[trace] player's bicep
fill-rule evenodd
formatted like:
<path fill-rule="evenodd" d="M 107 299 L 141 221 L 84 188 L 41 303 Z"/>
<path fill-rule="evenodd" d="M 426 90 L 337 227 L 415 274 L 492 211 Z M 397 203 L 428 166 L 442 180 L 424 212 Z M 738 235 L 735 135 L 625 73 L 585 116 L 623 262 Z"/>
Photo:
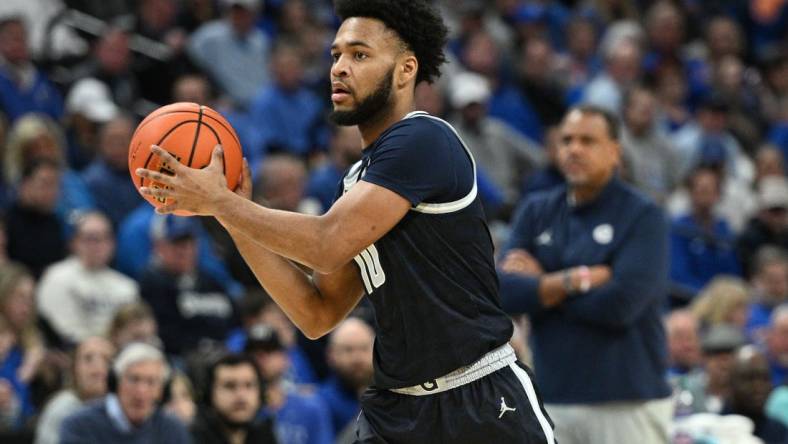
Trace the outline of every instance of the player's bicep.
<path fill-rule="evenodd" d="M 407 214 L 411 207 L 410 202 L 402 196 L 382 186 L 366 182 L 362 180 L 355 184 L 352 189 L 334 203 L 328 213 L 324 216 L 328 226 L 326 241 L 330 243 L 338 254 L 338 259 L 343 265 L 386 234 Z"/>

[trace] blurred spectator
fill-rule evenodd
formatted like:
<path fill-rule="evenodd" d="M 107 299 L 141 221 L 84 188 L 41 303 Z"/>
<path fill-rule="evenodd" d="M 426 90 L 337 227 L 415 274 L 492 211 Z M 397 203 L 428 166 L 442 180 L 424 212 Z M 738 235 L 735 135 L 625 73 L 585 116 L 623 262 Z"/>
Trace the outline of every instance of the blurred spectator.
<path fill-rule="evenodd" d="M 626 90 L 637 81 L 641 74 L 641 66 L 642 52 L 637 43 L 628 38 L 620 38 L 611 45 L 604 54 L 605 60 L 604 70 L 595 76 L 586 87 L 583 93 L 582 102 L 597 105 L 618 115 L 622 109 L 623 96 Z"/>
<path fill-rule="evenodd" d="M 293 44 L 281 42 L 275 48 L 271 56 L 270 69 L 273 79 L 272 83 L 263 87 L 255 93 L 250 104 L 250 120 L 258 134 L 260 146 L 251 148 L 251 162 L 262 158 L 266 153 L 283 152 L 305 158 L 324 150 L 327 144 L 328 133 L 324 121 L 322 109 L 322 101 L 303 84 L 303 67 L 301 59 L 301 48 Z"/>
<path fill-rule="evenodd" d="M 68 386 L 57 393 L 48 401 L 39 418 L 36 428 L 36 437 L 35 444 L 58 444 L 61 424 L 66 417 L 90 401 L 104 396 L 107 392 L 107 380 L 109 369 L 114 353 L 114 348 L 110 342 L 100 337 L 94 336 L 83 339 L 74 351 L 72 362 L 68 377 Z"/>
<path fill-rule="evenodd" d="M 66 246 L 62 223 L 55 214 L 55 208 L 60 192 L 60 184 L 61 167 L 51 160 L 37 160 L 28 165 L 23 171 L 19 186 L 17 199 L 8 211 L 6 217 L 9 257 L 29 267 L 35 276 L 40 276 L 46 267 L 64 258 L 66 253 Z"/>
<path fill-rule="evenodd" d="M 97 208 L 107 215 L 112 223 L 113 227 L 118 227 L 128 214 L 132 212 L 143 200 L 129 176 L 128 161 L 129 144 L 137 123 L 128 116 L 122 115 L 114 118 L 103 125 L 99 133 L 98 157 L 82 172 L 82 178 L 93 194 Z"/>
<path fill-rule="evenodd" d="M 43 115 L 29 114 L 18 119 L 10 131 L 3 162 L 4 179 L 9 186 L 17 186 L 24 169 L 30 167 L 31 163 L 42 159 L 53 163 L 57 163 L 60 171 L 58 177 L 60 191 L 56 198 L 56 211 L 62 223 L 68 224 L 77 213 L 94 207 L 93 196 L 78 174 L 69 168 L 66 163 L 66 143 L 62 131 L 56 122 Z M 67 233 L 67 226 L 63 226 L 63 231 Z"/>
<path fill-rule="evenodd" d="M 750 289 L 746 282 L 739 278 L 730 276 L 717 276 L 710 281 L 698 294 L 691 304 L 690 308 L 697 317 L 703 329 L 708 329 L 720 324 L 730 325 L 736 328 L 743 334 L 749 317 Z"/>
<path fill-rule="evenodd" d="M 23 115 L 32 112 L 45 114 L 54 119 L 60 119 L 63 114 L 63 104 L 61 95 L 55 87 L 50 83 L 45 74 L 33 65 L 29 51 L 26 26 L 22 18 L 13 16 L 0 18 L 0 107 L 11 122 Z"/>
<path fill-rule="evenodd" d="M 491 94 L 489 84 L 484 77 L 474 73 L 466 72 L 458 74 L 452 79 L 449 95 L 452 107 L 458 112 L 450 122 L 472 154 L 479 169 L 483 171 L 490 177 L 497 188 L 503 192 L 506 204 L 515 205 L 519 196 L 519 185 L 521 178 L 537 168 L 544 162 L 542 150 L 531 141 L 521 135 L 501 120 L 488 115 L 488 106 Z"/>
<path fill-rule="evenodd" d="M 741 257 L 748 275 L 753 273 L 753 260 L 757 251 L 764 246 L 770 245 L 788 251 L 788 180 L 784 176 L 764 177 L 758 184 L 757 212 L 738 239 L 737 248 Z"/>
<path fill-rule="evenodd" d="M 192 60 L 217 83 L 221 91 L 226 94 L 238 106 L 245 108 L 256 94 L 269 80 L 269 73 L 266 67 L 269 56 L 269 39 L 262 31 L 254 27 L 255 19 L 261 7 L 261 0 L 222 0 L 224 18 L 205 23 L 192 34 L 187 45 L 187 51 Z"/>
<path fill-rule="evenodd" d="M 299 393 L 295 387 L 287 383 L 284 378 L 290 364 L 288 356 L 275 330 L 267 325 L 259 325 L 251 330 L 244 352 L 253 357 L 265 383 L 266 405 L 260 413 L 259 418 L 273 418 L 278 444 L 329 444 L 333 442 L 334 434 L 332 428 L 330 411 L 320 398 L 313 394 Z"/>
<path fill-rule="evenodd" d="M 129 344 L 136 342 L 145 343 L 158 347 L 162 346 L 158 334 L 158 327 L 152 310 L 145 302 L 138 302 L 121 306 L 116 312 L 108 328 L 107 335 L 117 350 L 121 350 Z"/>
<path fill-rule="evenodd" d="M 149 265 L 153 254 L 152 223 L 155 214 L 154 207 L 147 202 L 143 202 L 126 217 L 118 229 L 118 239 L 115 266 L 118 270 L 138 281 L 145 268 Z M 218 281 L 229 294 L 235 295 L 240 294 L 239 285 L 229 273 L 228 267 L 215 250 L 209 234 L 199 224 L 197 244 L 199 266 L 214 279 Z"/>
<path fill-rule="evenodd" d="M 441 85 L 422 82 L 416 86 L 415 93 L 414 108 L 428 113 L 433 116 L 441 118 L 448 118 L 448 114 L 450 109 L 444 90 Z"/>
<path fill-rule="evenodd" d="M 254 361 L 243 355 L 226 355 L 208 368 L 207 386 L 203 389 L 204 401 L 200 408 L 200 412 L 191 430 L 195 444 L 221 444 L 225 443 L 246 444 L 275 444 L 274 425 L 270 418 L 260 420 L 256 419 L 257 412 L 263 407 L 265 400 L 265 392 L 264 381 Z"/>
<path fill-rule="evenodd" d="M 193 387 L 190 380 L 183 372 L 175 371 L 166 389 L 169 390 L 169 398 L 164 406 L 166 411 L 179 419 L 185 425 L 189 426 L 193 423 L 197 407 L 195 403 L 195 395 Z"/>
<path fill-rule="evenodd" d="M 501 292 L 503 307 L 510 312 L 529 314 L 532 322 L 535 372 L 548 412 L 557 425 L 556 438 L 561 443 L 662 442 L 667 441 L 671 402 L 666 382 L 667 360 L 664 331 L 660 315 L 667 289 L 667 225 L 664 214 L 654 203 L 645 199 L 614 176 L 620 161 L 617 119 L 608 112 L 598 107 L 580 107 L 570 111 L 562 123 L 559 163 L 567 179 L 567 186 L 527 198 L 518 211 L 501 267 Z M 568 348 L 577 352 L 565 353 Z"/>
<path fill-rule="evenodd" d="M 762 344 L 764 339 L 762 329 L 768 325 L 773 310 L 776 306 L 788 302 L 788 256 L 785 250 L 773 247 L 763 247 L 755 254 L 753 274 L 751 279 L 755 291 L 753 302 L 750 307 L 749 318 L 747 324 L 747 332 L 756 343 Z"/>
<path fill-rule="evenodd" d="M 786 176 L 785 160 L 780 151 L 775 145 L 767 144 L 761 145 L 755 153 L 756 183 L 760 187 L 762 179 L 766 177 L 782 177 Z"/>
<path fill-rule="evenodd" d="M 762 110 L 769 124 L 776 124 L 781 120 L 780 110 L 781 105 L 788 97 L 788 54 L 784 49 L 776 48 L 772 52 L 763 56 L 761 62 L 761 71 L 764 83 L 763 87 L 760 91 L 760 97 Z"/>
<path fill-rule="evenodd" d="M 701 363 L 701 351 L 699 334 L 700 330 L 698 320 L 691 310 L 684 309 L 678 309 L 670 312 L 665 319 L 665 328 L 667 339 L 669 358 L 669 367 L 668 372 L 669 376 L 678 376 L 687 374 L 696 369 Z"/>
<path fill-rule="evenodd" d="M 659 203 L 665 202 L 670 193 L 679 181 L 677 160 L 669 140 L 660 133 L 656 127 L 657 100 L 653 92 L 645 88 L 636 86 L 630 89 L 624 97 L 623 110 L 623 125 L 621 137 L 624 161 L 624 169 L 634 186 L 642 191 Z"/>
<path fill-rule="evenodd" d="M 122 109 L 133 111 L 143 111 L 136 108 L 139 97 L 139 87 L 138 82 L 132 70 L 133 55 L 129 48 L 131 37 L 129 30 L 118 27 L 107 27 L 102 33 L 99 39 L 94 43 L 93 56 L 72 69 L 71 74 L 72 83 L 84 78 L 94 78 L 102 82 L 109 88 L 114 102 Z"/>
<path fill-rule="evenodd" d="M 359 148 L 362 144 L 360 133 L 356 127 L 340 126 L 334 126 L 329 146 L 329 161 L 313 169 L 309 174 L 309 178 L 306 187 L 305 195 L 309 198 L 315 199 L 320 204 L 321 214 L 327 212 L 335 198 L 337 185 L 347 170 L 361 158 Z"/>
<path fill-rule="evenodd" d="M 687 186 L 690 196 L 691 208 L 689 214 L 680 216 L 673 221 L 671 229 L 671 278 L 673 282 L 673 295 L 679 301 L 694 298 L 698 291 L 717 275 L 741 275 L 740 269 L 734 248 L 734 235 L 726 222 L 715 215 L 715 207 L 720 197 L 721 187 L 721 177 L 717 170 L 707 167 L 699 167 L 690 173 Z"/>
<path fill-rule="evenodd" d="M 557 57 L 548 40 L 539 37 L 527 40 L 522 46 L 518 64 L 516 65 L 520 90 L 530 103 L 537 104 L 535 110 L 543 127 L 558 124 L 566 111 L 566 106 L 564 102 L 564 88 L 557 80 Z M 538 140 L 542 140 L 541 136 Z"/>
<path fill-rule="evenodd" d="M 197 262 L 197 240 L 199 225 L 197 219 L 171 216 L 156 216 L 151 226 L 154 242 L 155 256 L 140 278 L 140 293 L 153 310 L 165 350 L 168 354 L 183 356 L 196 347 L 202 339 L 223 340 L 235 323 L 233 304 L 220 285 L 200 268 Z"/>
<path fill-rule="evenodd" d="M 148 51 L 136 57 L 134 70 L 139 82 L 141 97 L 155 104 L 163 105 L 172 101 L 170 95 L 175 80 L 182 74 L 189 71 L 193 68 L 185 52 L 185 48 L 188 38 L 186 32 L 181 27 L 178 21 L 178 13 L 181 2 L 177 0 L 140 0 L 138 5 L 134 30 L 137 35 L 148 38 L 159 45 L 149 45 Z"/>
<path fill-rule="evenodd" d="M 82 215 L 76 224 L 74 235 L 71 241 L 71 255 L 65 259 L 52 265 L 46 269 L 39 284 L 37 294 L 38 312 L 49 324 L 66 344 L 76 344 L 91 336 L 97 336 L 105 333 L 113 317 L 120 306 L 134 302 L 140 297 L 137 282 L 108 267 L 114 253 L 115 241 L 110 221 L 102 213 L 94 212 Z"/>
<path fill-rule="evenodd" d="M 678 417 L 693 413 L 721 413 L 730 395 L 730 380 L 735 351 L 746 343 L 745 338 L 737 327 L 725 324 L 717 324 L 706 330 L 701 339 L 703 370 L 699 372 L 695 372 L 679 378 L 674 382 L 675 410 L 674 415 Z"/>
<path fill-rule="evenodd" d="M 726 56 L 716 65 L 712 87 L 719 92 L 730 106 L 729 117 L 729 123 L 730 131 L 742 145 L 747 153 L 752 153 L 762 138 L 762 129 L 765 124 L 765 119 L 760 110 L 761 106 L 754 82 L 742 60 L 734 56 Z"/>
<path fill-rule="evenodd" d="M 109 89 L 104 83 L 94 78 L 86 78 L 78 81 L 72 87 L 66 97 L 66 120 L 65 124 L 68 143 L 66 159 L 69 166 L 76 170 L 83 170 L 97 154 L 100 148 L 99 127 L 116 117 L 119 111 L 112 99 Z"/>
<path fill-rule="evenodd" d="M 84 407 L 65 419 L 60 430 L 60 444 L 69 444 L 106 443 L 111 442 L 141 443 L 164 442 L 191 443 L 191 439 L 184 425 L 178 420 L 163 411 L 158 404 L 171 371 L 162 353 L 151 345 L 134 342 L 121 351 L 112 364 L 112 375 L 115 379 L 115 387 L 110 386 L 109 395 Z"/>
<path fill-rule="evenodd" d="M 268 156 L 262 163 L 259 169 L 258 178 L 255 182 L 253 200 L 270 208 L 291 211 L 304 212 L 302 206 L 306 181 L 307 170 L 303 161 L 294 156 L 285 154 Z"/>
<path fill-rule="evenodd" d="M 562 61 L 559 71 L 561 82 L 565 90 L 570 91 L 579 89 L 594 77 L 602 65 L 596 51 L 598 36 L 597 29 L 593 21 L 588 16 L 577 14 L 568 23 L 565 31 L 567 44 L 566 60 Z"/>
<path fill-rule="evenodd" d="M 751 160 L 746 156 L 740 144 L 729 132 L 730 107 L 719 94 L 711 93 L 705 97 L 699 107 L 696 117 L 697 122 L 691 122 L 685 125 L 672 136 L 679 160 L 680 171 L 684 174 L 699 164 L 707 165 L 711 164 L 723 166 L 726 180 L 734 180 L 740 187 L 749 187 L 754 177 L 754 167 Z"/>
<path fill-rule="evenodd" d="M 328 362 L 334 373 L 328 380 L 321 384 L 317 391 L 317 395 L 321 397 L 331 413 L 333 429 L 338 436 L 349 426 L 355 426 L 355 419 L 360 411 L 360 399 L 362 395 L 372 382 L 373 370 L 372 364 L 373 358 L 374 331 L 367 323 L 358 318 L 350 317 L 340 323 L 331 333 L 327 354 Z"/>
<path fill-rule="evenodd" d="M 496 45 L 491 35 L 486 31 L 480 31 L 469 36 L 467 44 L 461 58 L 463 64 L 468 70 L 484 76 L 490 83 L 490 88 L 492 92 L 489 103 L 489 115 L 498 118 L 534 141 L 541 141 L 542 133 L 541 123 L 533 105 L 509 80 L 510 73 L 504 71 L 505 65 L 501 51 Z"/>
<path fill-rule="evenodd" d="M 563 174 L 560 170 L 558 164 L 558 154 L 561 143 L 561 137 L 560 126 L 556 125 L 547 128 L 545 132 L 545 138 L 546 166 L 526 177 L 523 184 L 522 196 L 525 197 L 534 192 L 539 191 L 544 191 L 557 186 L 563 185 L 565 181 Z"/>
<path fill-rule="evenodd" d="M 234 330 L 228 337 L 225 344 L 228 350 L 235 353 L 239 353 L 243 351 L 248 340 L 249 333 L 259 325 L 271 326 L 276 331 L 279 339 L 286 350 L 290 363 L 286 380 L 298 384 L 313 384 L 318 382 L 316 375 L 309 358 L 299 344 L 297 339 L 298 331 L 281 309 L 262 289 L 256 291 L 248 291 L 239 304 L 239 310 L 242 324 L 242 328 Z M 320 359 L 326 359 L 324 354 Z"/>
<path fill-rule="evenodd" d="M 772 388 L 768 362 L 766 356 L 752 345 L 743 347 L 736 353 L 729 383 L 731 390 L 730 398 L 723 413 L 730 414 L 739 414 L 752 420 L 755 425 L 754 434 L 767 443 L 783 443 L 788 442 L 788 428 L 765 415 L 765 405 Z"/>
<path fill-rule="evenodd" d="M 689 86 L 681 66 L 664 64 L 655 72 L 655 98 L 659 101 L 658 118 L 658 127 L 664 133 L 671 135 L 690 122 L 692 117 L 688 106 L 689 92 Z M 681 174 L 681 170 L 676 172 L 677 176 Z"/>
<path fill-rule="evenodd" d="M 772 313 L 769 326 L 766 335 L 766 353 L 769 360 L 772 378 L 772 382 L 775 388 L 782 385 L 788 385 L 788 302 L 783 304 L 775 308 Z"/>
<path fill-rule="evenodd" d="M 31 396 L 30 385 L 39 370 L 44 358 L 44 344 L 40 333 L 35 324 L 34 280 L 27 270 L 17 265 L 8 265 L 0 275 L 0 329 L 0 401 L 0 418 L 3 423 L 1 427 L 16 429 L 24 425 L 34 412 Z"/>
<path fill-rule="evenodd" d="M 681 10 L 673 2 L 662 0 L 654 3 L 650 6 L 646 14 L 645 21 L 646 31 L 650 45 L 650 50 L 644 58 L 644 64 L 647 72 L 653 72 L 666 63 L 671 64 L 675 63 L 684 66 L 684 56 L 682 52 L 685 35 L 685 18 Z"/>

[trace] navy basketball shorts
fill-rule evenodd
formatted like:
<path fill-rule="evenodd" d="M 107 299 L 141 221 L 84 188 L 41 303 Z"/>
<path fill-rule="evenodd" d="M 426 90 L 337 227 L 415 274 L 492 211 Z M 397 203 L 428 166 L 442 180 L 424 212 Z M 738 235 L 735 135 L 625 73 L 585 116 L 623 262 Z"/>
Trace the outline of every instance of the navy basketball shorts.
<path fill-rule="evenodd" d="M 484 444 L 509 443 L 532 444 L 554 444 L 553 426 L 533 383 L 533 374 L 527 367 L 519 362 L 514 362 L 483 377 L 439 393 L 418 396 L 371 388 L 361 397 L 362 410 L 357 420 L 356 443 L 423 444 L 451 443 Z"/>

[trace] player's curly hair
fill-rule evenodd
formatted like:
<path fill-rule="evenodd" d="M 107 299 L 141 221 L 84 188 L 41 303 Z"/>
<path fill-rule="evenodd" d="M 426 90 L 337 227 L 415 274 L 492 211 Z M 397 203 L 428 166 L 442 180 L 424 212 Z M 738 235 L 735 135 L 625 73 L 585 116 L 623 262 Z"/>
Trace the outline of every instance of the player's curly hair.
<path fill-rule="evenodd" d="M 413 52 L 419 64 L 416 83 L 423 81 L 431 83 L 441 74 L 440 67 L 446 60 L 443 49 L 447 41 L 448 30 L 437 10 L 424 0 L 335 0 L 335 11 L 342 21 L 352 17 L 364 17 L 377 19 L 381 21 L 389 28 L 396 32 L 407 48 Z"/>

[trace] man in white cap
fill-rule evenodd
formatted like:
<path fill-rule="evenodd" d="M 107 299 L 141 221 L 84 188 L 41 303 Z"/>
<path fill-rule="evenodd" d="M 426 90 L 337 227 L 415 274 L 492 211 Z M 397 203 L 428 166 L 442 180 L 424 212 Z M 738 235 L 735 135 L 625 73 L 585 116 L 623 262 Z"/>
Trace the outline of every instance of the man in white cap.
<path fill-rule="evenodd" d="M 93 77 L 89 77 L 77 81 L 71 88 L 66 97 L 66 127 L 69 134 L 69 145 L 67 151 L 68 162 L 76 169 L 81 170 L 92 160 L 99 150 L 99 127 L 118 116 L 118 108 L 112 98 L 111 91 L 105 83 Z"/>
<path fill-rule="evenodd" d="M 487 105 L 491 96 L 491 89 L 489 83 L 483 76 L 469 72 L 464 72 L 456 75 L 449 84 L 449 97 L 451 106 L 456 110 L 456 114 L 450 121 L 471 151 L 481 170 L 487 174 L 495 185 L 503 192 L 505 203 L 514 204 L 519 196 L 520 182 L 525 172 L 533 170 L 545 163 L 543 151 L 535 144 L 518 133 L 501 120 L 488 115 Z"/>
<path fill-rule="evenodd" d="M 758 196 L 757 200 L 758 210 L 754 217 L 750 220 L 746 228 L 739 237 L 737 248 L 740 255 L 740 260 L 747 275 L 752 274 L 755 254 L 761 247 L 768 244 L 788 250 L 788 179 L 780 176 L 768 176 L 761 179 L 758 184 Z"/>

